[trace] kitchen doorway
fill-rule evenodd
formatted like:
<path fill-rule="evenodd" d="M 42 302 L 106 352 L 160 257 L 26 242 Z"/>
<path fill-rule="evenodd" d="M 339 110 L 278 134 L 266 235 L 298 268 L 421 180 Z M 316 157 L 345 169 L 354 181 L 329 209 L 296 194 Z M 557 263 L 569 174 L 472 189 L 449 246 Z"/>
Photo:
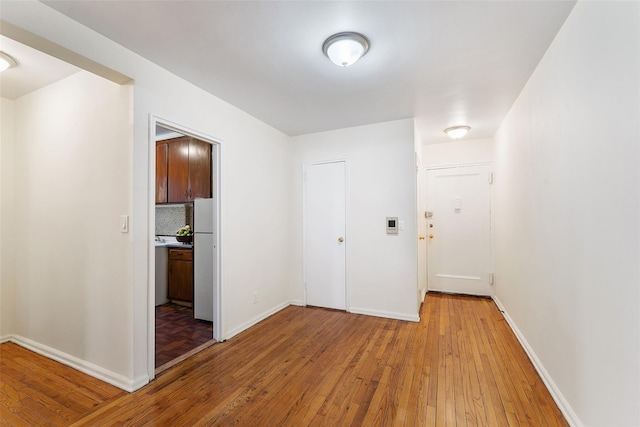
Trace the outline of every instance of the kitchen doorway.
<path fill-rule="evenodd" d="M 221 326 L 220 254 L 218 249 L 220 241 L 220 190 L 219 141 L 162 119 L 151 117 L 151 145 L 155 168 L 151 172 L 155 201 L 152 211 L 150 225 L 154 227 L 150 263 L 155 274 L 150 275 L 148 345 L 148 370 L 150 378 L 209 346 L 221 340 Z"/>

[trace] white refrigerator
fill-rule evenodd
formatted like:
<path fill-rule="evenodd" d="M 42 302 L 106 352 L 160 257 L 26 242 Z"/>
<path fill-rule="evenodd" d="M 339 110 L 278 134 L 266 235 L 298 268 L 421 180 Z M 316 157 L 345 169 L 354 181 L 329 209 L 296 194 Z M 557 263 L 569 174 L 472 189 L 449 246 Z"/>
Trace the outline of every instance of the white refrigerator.
<path fill-rule="evenodd" d="M 214 293 L 214 281 L 216 277 L 214 269 L 216 262 L 215 258 L 216 253 L 215 238 L 215 233 L 214 206 L 213 199 L 194 199 L 194 235 L 193 239 L 194 279 L 194 318 L 209 321 L 213 321 Z"/>

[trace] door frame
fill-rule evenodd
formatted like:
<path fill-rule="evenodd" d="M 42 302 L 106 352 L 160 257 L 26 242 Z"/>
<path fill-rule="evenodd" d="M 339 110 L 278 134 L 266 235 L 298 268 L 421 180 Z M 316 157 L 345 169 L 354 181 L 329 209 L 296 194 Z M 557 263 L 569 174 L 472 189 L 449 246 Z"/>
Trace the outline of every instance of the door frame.
<path fill-rule="evenodd" d="M 420 217 L 422 222 L 418 230 L 419 235 L 423 236 L 427 236 L 429 232 L 425 215 L 427 211 L 428 203 L 427 193 L 428 189 L 428 172 L 432 170 L 455 169 L 468 167 L 489 166 L 491 169 L 491 179 L 489 193 L 489 203 L 490 207 L 489 218 L 489 267 L 491 272 L 495 272 L 494 255 L 494 229 L 494 205 L 493 182 L 495 178 L 493 168 L 492 170 L 493 162 L 475 162 L 471 163 L 449 164 L 433 166 L 426 166 L 422 168 L 424 175 L 424 190 L 421 196 L 422 199 L 421 204 L 423 211 Z M 425 262 L 426 279 L 426 293 L 430 293 L 429 280 L 429 245 L 426 245 L 425 258 L 422 262 Z M 490 282 L 491 295 L 494 294 L 495 277 L 492 283 Z"/>
<path fill-rule="evenodd" d="M 215 244 L 217 249 L 214 261 L 215 276 L 214 287 L 214 299 L 213 339 L 219 342 L 223 342 L 224 321 L 225 317 L 223 312 L 225 306 L 223 302 L 224 288 L 222 271 L 223 267 L 222 232 L 223 228 L 222 207 L 223 200 L 222 187 L 222 140 L 197 131 L 154 115 L 150 115 L 149 126 L 149 160 L 148 195 L 149 199 L 148 220 L 148 236 L 155 236 L 155 186 L 156 126 L 160 126 L 178 133 L 210 143 L 212 147 L 212 196 L 216 201 L 214 214 L 216 218 L 215 224 L 216 230 Z M 148 280 L 147 289 L 148 293 L 147 340 L 147 372 L 151 381 L 155 378 L 155 249 L 154 240 L 149 239 L 148 246 Z"/>
<path fill-rule="evenodd" d="M 348 195 L 349 181 L 349 163 L 347 158 L 338 158 L 338 159 L 314 161 L 304 163 L 302 173 L 302 250 L 302 269 L 303 301 L 303 305 L 307 307 L 306 267 L 305 256 L 305 251 L 307 239 L 306 224 L 307 220 L 306 207 L 307 190 L 306 189 L 306 173 L 308 168 L 312 166 L 335 163 L 344 163 L 345 169 L 345 241 L 345 275 L 344 279 L 345 287 L 345 311 L 350 313 L 350 298 L 348 272 L 349 224 L 349 199 Z"/>

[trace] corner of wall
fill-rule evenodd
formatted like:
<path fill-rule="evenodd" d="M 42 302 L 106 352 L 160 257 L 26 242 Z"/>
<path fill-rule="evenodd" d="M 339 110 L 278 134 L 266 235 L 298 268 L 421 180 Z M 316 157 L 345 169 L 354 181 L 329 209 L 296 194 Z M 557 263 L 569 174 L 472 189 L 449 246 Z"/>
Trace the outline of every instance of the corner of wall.
<path fill-rule="evenodd" d="M 20 346 L 53 360 L 108 383 L 128 392 L 132 392 L 140 388 L 149 382 L 149 377 L 145 375 L 133 380 L 131 380 L 121 375 L 66 353 L 28 339 L 18 335 L 13 335 L 7 340 Z"/>
<path fill-rule="evenodd" d="M 15 318 L 15 285 L 16 281 L 15 252 L 13 248 L 15 236 L 15 231 L 14 168 L 15 155 L 14 148 L 14 101 L 0 97 L 0 233 L 1 237 L 0 242 L 0 336 L 7 336 L 14 332 Z"/>
<path fill-rule="evenodd" d="M 582 426 L 582 424 L 571 406 L 567 401 L 543 365 L 533 349 L 506 310 L 498 298 L 495 294 L 492 298 L 498 307 L 503 316 L 514 333 L 514 334 L 524 349 L 527 355 L 549 391 L 552 397 L 571 426 Z"/>

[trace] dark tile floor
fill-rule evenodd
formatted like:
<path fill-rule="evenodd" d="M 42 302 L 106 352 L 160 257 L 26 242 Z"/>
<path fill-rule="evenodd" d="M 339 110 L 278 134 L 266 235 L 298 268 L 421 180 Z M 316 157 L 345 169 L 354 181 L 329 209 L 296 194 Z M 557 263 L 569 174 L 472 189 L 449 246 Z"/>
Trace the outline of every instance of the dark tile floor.
<path fill-rule="evenodd" d="M 193 314 L 193 308 L 181 306 L 176 304 L 169 303 L 160 306 L 156 306 L 155 318 L 156 322 L 155 329 L 155 367 L 157 368 L 199 346 L 213 339 L 213 324 L 209 322 L 194 319 Z"/>

